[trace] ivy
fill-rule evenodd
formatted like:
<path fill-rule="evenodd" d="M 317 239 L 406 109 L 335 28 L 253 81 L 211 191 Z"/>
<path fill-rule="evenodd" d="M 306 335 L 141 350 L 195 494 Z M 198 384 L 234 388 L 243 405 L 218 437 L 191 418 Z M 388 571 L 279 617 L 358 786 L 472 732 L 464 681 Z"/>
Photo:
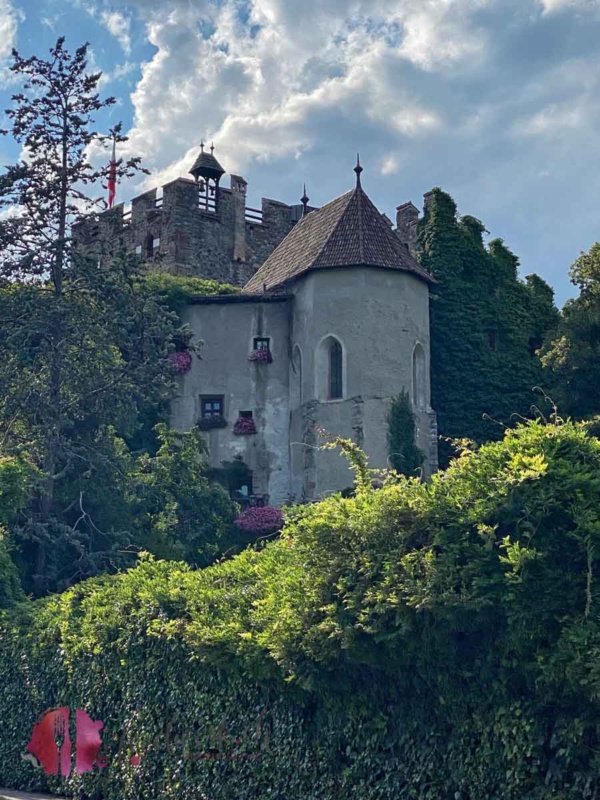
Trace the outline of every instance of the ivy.
<path fill-rule="evenodd" d="M 130 572 L 89 580 L 65 592 L 0 615 L 0 708 L 4 730 L 0 743 L 0 782 L 24 789 L 48 789 L 79 798 L 102 797 L 106 800 L 263 798 L 376 800 L 469 798 L 582 800 L 599 794 L 600 612 L 597 604 L 600 571 L 600 444 L 582 425 L 532 422 L 507 430 L 502 440 L 474 448 L 464 444 L 459 458 L 429 483 L 393 478 L 377 490 L 368 489 L 363 459 L 355 464 L 365 488 L 346 500 L 340 496 L 286 512 L 287 523 L 280 539 L 203 570 L 144 556 Z M 22 758 L 36 717 L 50 706 L 80 708 L 105 723 L 103 734 L 110 763 L 105 770 L 61 780 L 46 777 Z"/>
<path fill-rule="evenodd" d="M 440 449 L 440 464 L 448 464 L 452 451 L 447 439 L 466 438 L 479 442 L 502 437 L 503 425 L 512 424 L 513 415 L 528 417 L 537 398 L 533 392 L 534 387 L 543 385 L 544 377 L 537 353 L 548 331 L 555 327 L 558 316 L 550 287 L 538 276 L 529 276 L 524 283 L 517 277 L 518 260 L 500 239 L 495 239 L 486 247 L 483 242 L 484 224 L 471 216 L 457 217 L 456 205 L 450 196 L 435 188 L 429 197 L 424 218 L 419 224 L 418 245 L 421 263 L 438 281 L 432 292 L 431 313 L 431 361 L 432 405 L 438 415 L 438 424 L 442 442 Z"/>
<path fill-rule="evenodd" d="M 389 457 L 390 463 L 393 469 L 402 474 L 412 477 L 422 465 L 425 457 L 416 444 L 416 431 L 415 418 L 407 391 L 402 391 L 397 397 L 393 398 L 391 407 L 388 413 L 388 435 Z"/>

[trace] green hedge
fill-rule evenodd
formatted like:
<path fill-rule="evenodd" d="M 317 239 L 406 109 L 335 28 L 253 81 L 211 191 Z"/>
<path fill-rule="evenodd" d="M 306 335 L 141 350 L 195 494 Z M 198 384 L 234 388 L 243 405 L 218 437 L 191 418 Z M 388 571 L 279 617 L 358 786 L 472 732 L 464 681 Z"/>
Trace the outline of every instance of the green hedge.
<path fill-rule="evenodd" d="M 364 800 L 449 800 L 598 797 L 599 783 L 600 620 L 597 605 L 600 564 L 600 443 L 575 424 L 547 425 L 537 422 L 507 432 L 505 440 L 468 451 L 429 484 L 397 477 L 373 491 L 356 453 L 357 493 L 352 499 L 337 497 L 291 512 L 283 536 L 259 552 L 250 551 L 203 571 L 148 559 L 126 574 L 89 581 L 62 595 L 17 607 L 0 625 L 0 783 L 26 789 L 52 789 L 90 800 L 195 799 Z M 106 723 L 105 741 L 114 756 L 107 770 L 62 782 L 45 778 L 22 758 L 37 715 L 54 704 L 80 708 Z M 168 720 L 172 720 L 170 751 L 165 742 Z M 143 755 L 139 767 L 129 764 L 133 754 Z"/>

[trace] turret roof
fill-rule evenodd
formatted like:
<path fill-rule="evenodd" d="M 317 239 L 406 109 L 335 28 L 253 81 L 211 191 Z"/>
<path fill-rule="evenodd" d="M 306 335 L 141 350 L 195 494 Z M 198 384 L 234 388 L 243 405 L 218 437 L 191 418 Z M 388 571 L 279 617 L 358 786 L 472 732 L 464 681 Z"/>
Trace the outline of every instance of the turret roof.
<path fill-rule="evenodd" d="M 356 266 L 369 266 L 411 272 L 426 282 L 433 283 L 434 279 L 418 263 L 393 231 L 361 187 L 359 179 L 356 188 L 335 199 L 321 208 L 304 216 L 271 254 L 244 288 L 245 292 L 269 291 L 310 270 Z"/>
<path fill-rule="evenodd" d="M 201 144 L 201 151 L 196 160 L 193 167 L 189 171 L 196 179 L 200 177 L 218 179 L 226 172 L 213 154 L 214 147 L 211 147 L 210 153 L 204 151 L 204 144 Z"/>

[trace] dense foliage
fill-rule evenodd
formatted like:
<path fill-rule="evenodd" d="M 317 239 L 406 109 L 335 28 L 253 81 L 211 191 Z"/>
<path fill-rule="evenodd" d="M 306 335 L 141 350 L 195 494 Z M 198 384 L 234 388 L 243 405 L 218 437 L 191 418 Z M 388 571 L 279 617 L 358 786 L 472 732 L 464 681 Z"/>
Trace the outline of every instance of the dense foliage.
<path fill-rule="evenodd" d="M 416 427 L 414 414 L 408 393 L 404 391 L 397 395 L 392 401 L 387 420 L 388 428 L 389 463 L 393 469 L 402 474 L 413 477 L 417 471 L 423 465 L 424 455 L 416 444 Z"/>
<path fill-rule="evenodd" d="M 571 280 L 579 288 L 579 296 L 567 302 L 563 308 L 559 325 L 554 337 L 544 350 L 542 359 L 549 373 L 552 395 L 562 412 L 580 419 L 600 414 L 600 244 L 595 243 L 587 253 L 582 253 L 572 266 L 570 272 Z"/>
<path fill-rule="evenodd" d="M 291 512 L 282 537 L 259 552 L 248 551 L 227 562 L 196 572 L 181 564 L 144 561 L 128 574 L 88 581 L 62 595 L 20 609 L 4 620 L 0 641 L 0 705 L 5 733 L 0 742 L 0 782 L 42 788 L 45 778 L 21 757 L 37 715 L 52 704 L 79 707 L 106 723 L 105 741 L 113 757 L 105 772 L 72 778 L 65 785 L 78 797 L 131 798 L 317 798 L 446 800 L 451 798 L 592 798 L 598 793 L 599 643 L 598 577 L 600 568 L 600 443 L 578 425 L 535 422 L 507 431 L 502 441 L 463 451 L 456 463 L 429 483 L 391 476 L 381 490 L 373 490 L 363 461 L 354 462 L 359 480 L 354 498 L 335 497 Z M 139 766 L 129 764 L 134 753 L 142 757 Z"/>
<path fill-rule="evenodd" d="M 541 366 L 537 353 L 548 330 L 553 328 L 558 320 L 551 289 L 538 276 L 530 276 L 525 283 L 517 278 L 518 260 L 498 238 L 485 247 L 483 241 L 484 226 L 478 219 L 467 216 L 457 219 L 453 198 L 436 188 L 429 196 L 424 218 L 419 225 L 419 241 L 420 261 L 439 282 L 433 287 L 431 309 L 431 362 L 432 406 L 438 414 L 439 433 L 442 437 L 469 438 L 479 442 L 500 437 L 503 428 L 496 423 L 509 424 L 512 414 L 528 416 L 536 398 L 532 390 L 544 383 Z M 446 464 L 451 452 L 446 440 L 440 447 L 440 464 Z"/>
<path fill-rule="evenodd" d="M 183 303 L 195 294 L 235 291 L 214 281 L 149 275 L 139 259 L 123 251 L 102 262 L 76 248 L 72 226 L 105 204 L 96 196 L 106 172 L 89 163 L 91 151 L 108 140 L 124 141 L 118 125 L 107 136 L 94 131 L 94 114 L 114 101 L 101 99 L 97 91 L 101 76 L 87 71 L 87 45 L 71 54 L 59 38 L 48 60 L 13 55 L 13 71 L 22 88 L 7 111 L 12 137 L 23 146 L 21 160 L 0 175 L 0 273 L 0 344 L 3 354 L 0 369 L 0 455 L 30 464 L 38 476 L 28 484 L 26 499 L 17 509 L 13 504 L 0 509 L 6 532 L 2 545 L 2 570 L 14 576 L 9 554 L 18 562 L 24 589 L 36 595 L 63 589 L 84 578 L 131 564 L 141 547 L 164 557 L 188 558 L 191 564 L 207 564 L 232 537 L 234 508 L 221 488 L 208 484 L 205 443 L 197 433 L 179 438 L 158 424 L 167 419 L 169 402 L 177 390 L 177 373 L 171 355 L 190 365 L 199 348 L 178 317 Z M 137 159 L 116 165 L 117 178 L 133 174 L 139 165 Z"/>

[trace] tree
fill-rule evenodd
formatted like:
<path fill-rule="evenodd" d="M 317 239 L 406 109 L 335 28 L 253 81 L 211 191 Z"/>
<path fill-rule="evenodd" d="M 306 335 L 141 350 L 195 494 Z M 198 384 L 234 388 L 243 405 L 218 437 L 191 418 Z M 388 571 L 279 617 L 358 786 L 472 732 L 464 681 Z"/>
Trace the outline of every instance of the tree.
<path fill-rule="evenodd" d="M 600 243 L 595 243 L 587 253 L 582 253 L 572 266 L 570 272 L 571 282 L 579 288 L 579 297 L 568 301 L 564 307 L 554 336 L 544 349 L 542 355 L 542 362 L 547 371 L 551 394 L 561 413 L 581 419 L 600 414 Z"/>
<path fill-rule="evenodd" d="M 432 292 L 431 313 L 431 360 L 432 406 L 437 411 L 439 431 L 443 438 L 440 448 L 440 464 L 447 464 L 453 452 L 448 440 L 466 438 L 480 442 L 501 437 L 503 425 L 509 424 L 513 415 L 528 416 L 536 397 L 531 390 L 544 382 L 538 353 L 547 332 L 556 324 L 557 314 L 551 289 L 538 276 L 530 276 L 525 283 L 517 279 L 518 260 L 500 239 L 495 239 L 486 247 L 483 242 L 484 224 L 470 215 L 457 219 L 456 205 L 450 196 L 436 188 L 429 196 L 424 218 L 419 224 L 418 244 L 420 261 L 438 281 Z"/>
<path fill-rule="evenodd" d="M 27 502 L 31 485 L 36 476 L 36 470 L 27 462 L 20 459 L 7 457 L 0 457 L 0 610 L 8 607 L 24 598 L 16 566 L 11 556 L 11 549 L 6 536 L 5 526 L 12 522 L 16 514 Z"/>
<path fill-rule="evenodd" d="M 46 477 L 38 496 L 38 522 L 47 526 L 52 510 L 56 480 L 64 470 L 64 444 L 68 429 L 77 418 L 72 408 L 93 390 L 79 388 L 64 377 L 70 354 L 85 343 L 101 361 L 104 357 L 89 335 L 74 323 L 76 319 L 85 322 L 94 304 L 98 282 L 83 259 L 75 258 L 69 227 L 99 204 L 87 191 L 104 177 L 104 170 L 95 169 L 88 159 L 91 146 L 109 139 L 124 141 L 118 125 L 106 137 L 92 129 L 94 113 L 115 102 L 113 98 L 102 100 L 96 91 L 101 74 L 87 74 L 87 44 L 71 55 L 64 46 L 64 38 L 59 38 L 47 61 L 34 56 L 26 59 L 13 50 L 12 72 L 22 83 L 23 92 L 13 95 L 13 107 L 5 111 L 13 125 L 1 133 L 10 135 L 23 146 L 23 158 L 0 177 L 0 208 L 5 212 L 0 227 L 0 272 L 11 282 L 3 295 L 10 310 L 5 335 L 30 341 L 42 359 L 35 359 L 35 382 L 23 387 L 35 404 L 36 432 L 32 446 Z M 16 429 L 16 420 L 4 414 L 0 427 L 6 441 Z M 37 573 L 43 574 L 46 546 L 38 536 Z M 137 158 L 118 166 L 118 175 L 130 175 L 139 167 Z M 114 376 L 103 384 L 100 378 L 93 389 L 99 397 L 113 384 Z M 28 358 L 30 347 L 13 347 L 14 358 Z M 11 406 L 21 393 L 4 392 L 4 396 Z M 16 285 L 11 297 L 13 281 L 22 280 L 25 285 Z M 19 308 L 13 301 L 18 298 L 27 301 Z M 89 358 L 78 373 L 91 366 Z"/>
<path fill-rule="evenodd" d="M 393 469 L 402 474 L 413 477 L 417 471 L 423 464 L 424 456 L 421 450 L 416 446 L 416 432 L 415 419 L 407 391 L 402 391 L 397 397 L 393 398 L 391 407 L 388 413 L 388 434 L 389 460 Z"/>
<path fill-rule="evenodd" d="M 130 447 L 159 448 L 163 445 L 150 431 L 167 412 L 176 384 L 169 356 L 179 324 L 167 286 L 154 287 L 137 256 L 118 252 L 107 264 L 77 249 L 72 227 L 104 205 L 95 195 L 107 170 L 94 168 L 88 157 L 92 149 L 109 141 L 124 142 L 119 124 L 106 135 L 94 131 L 94 115 L 115 100 L 101 99 L 97 91 L 100 74 L 87 75 L 87 44 L 71 55 L 60 38 L 47 59 L 23 58 L 14 51 L 12 71 L 23 83 L 23 92 L 13 97 L 10 134 L 23 145 L 23 158 L 0 177 L 0 276 L 0 343 L 3 353 L 0 376 L 0 453 L 29 458 L 42 474 L 32 488 L 27 504 L 8 528 L 26 590 L 36 594 L 60 590 L 85 577 L 131 564 L 134 552 L 158 539 L 149 514 L 144 528 L 131 513 L 145 454 L 132 452 Z M 198 495 L 203 491 L 229 519 L 232 507 L 198 478 L 205 468 L 201 443 L 197 440 L 185 450 L 188 457 L 196 447 Z M 139 167 L 138 158 L 117 165 L 117 177 L 132 175 Z M 177 541 L 178 532 L 160 529 L 163 540 Z M 170 481 L 171 502 L 178 505 L 176 484 Z M 168 517 L 184 538 L 179 515 Z M 176 471 L 181 466 L 175 457 L 168 464 Z M 221 531 L 217 525 L 211 536 L 218 541 Z M 198 536 L 209 535 L 199 522 Z M 205 504 L 206 519 L 214 521 Z"/>

